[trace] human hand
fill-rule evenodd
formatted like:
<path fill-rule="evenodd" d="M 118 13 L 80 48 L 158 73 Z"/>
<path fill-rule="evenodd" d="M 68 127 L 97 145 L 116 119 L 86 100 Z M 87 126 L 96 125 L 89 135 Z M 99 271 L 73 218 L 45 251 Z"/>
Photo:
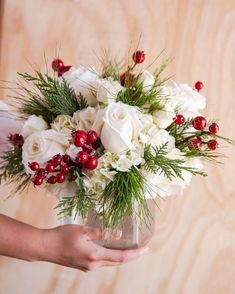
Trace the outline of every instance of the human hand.
<path fill-rule="evenodd" d="M 143 247 L 138 249 L 126 250 L 119 250 L 107 249 L 94 243 L 94 240 L 102 240 L 104 236 L 101 229 L 75 225 L 65 225 L 47 230 L 43 230 L 44 249 L 43 260 L 69 267 L 79 269 L 85 272 L 91 271 L 104 266 L 114 266 L 122 264 L 138 258 L 147 251 L 148 247 Z M 118 239 L 118 234 L 113 233 L 110 238 Z"/>

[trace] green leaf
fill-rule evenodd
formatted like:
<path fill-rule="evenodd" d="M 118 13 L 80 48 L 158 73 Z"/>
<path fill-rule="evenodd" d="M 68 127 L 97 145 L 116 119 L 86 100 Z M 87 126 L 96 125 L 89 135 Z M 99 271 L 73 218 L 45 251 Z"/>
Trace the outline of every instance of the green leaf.
<path fill-rule="evenodd" d="M 104 226 L 110 227 L 115 227 L 120 224 L 128 217 L 132 217 L 135 213 L 134 206 L 135 201 L 138 204 L 140 211 L 138 215 L 139 218 L 146 222 L 150 216 L 145 197 L 146 182 L 144 177 L 137 168 L 133 167 L 129 172 L 118 172 L 114 177 L 113 181 L 108 184 L 105 188 L 101 196 L 99 204 L 101 205 L 100 213 L 103 215 L 103 222 Z"/>
<path fill-rule="evenodd" d="M 171 181 L 174 178 L 179 178 L 183 180 L 184 180 L 182 173 L 183 171 L 187 171 L 193 174 L 194 175 L 198 174 L 203 176 L 207 175 L 205 173 L 197 170 L 197 169 L 190 167 L 185 166 L 185 159 L 172 159 L 167 157 L 168 152 L 167 149 L 168 142 L 165 143 L 159 147 L 154 147 L 150 145 L 145 146 L 144 155 L 145 162 L 143 166 L 143 167 L 146 171 L 151 172 L 155 174 L 159 172 L 160 176 L 162 173 L 167 179 Z"/>
<path fill-rule="evenodd" d="M 35 77 L 27 73 L 18 73 L 28 84 L 33 84 L 34 88 L 32 91 L 25 87 L 19 84 L 21 92 L 21 96 L 17 98 L 22 102 L 22 106 L 20 108 L 20 112 L 27 115 L 31 115 L 34 114 L 38 116 L 40 115 L 50 124 L 54 120 L 56 116 L 63 114 L 73 116 L 74 112 L 82 109 L 88 106 L 86 99 L 80 94 L 77 96 L 73 89 L 69 85 L 65 79 L 59 80 L 57 78 L 48 76 L 47 74 L 43 74 L 35 70 Z"/>

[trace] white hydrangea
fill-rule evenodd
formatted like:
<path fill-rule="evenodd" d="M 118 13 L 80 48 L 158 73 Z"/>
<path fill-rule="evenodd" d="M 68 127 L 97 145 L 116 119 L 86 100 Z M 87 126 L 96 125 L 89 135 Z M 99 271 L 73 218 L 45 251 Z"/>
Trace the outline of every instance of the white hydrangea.
<path fill-rule="evenodd" d="M 76 129 L 87 131 L 91 130 L 92 127 L 96 118 L 97 113 L 97 109 L 92 107 L 87 107 L 87 108 L 75 112 L 73 116 L 72 121 L 75 126 Z"/>
<path fill-rule="evenodd" d="M 51 124 L 51 128 L 56 131 L 65 135 L 69 137 L 71 137 L 72 130 L 75 128 L 75 125 L 72 120 L 72 119 L 73 118 L 68 115 L 60 115 L 55 118 L 55 119 Z"/>
<path fill-rule="evenodd" d="M 114 155 L 108 152 L 99 158 L 97 170 L 96 168 L 94 171 L 85 170 L 83 173 L 85 177 L 83 179 L 84 186 L 88 195 L 90 195 L 94 194 L 98 196 L 102 193 L 105 188 L 113 179 L 117 171 L 111 170 L 111 164 L 114 159 Z"/>

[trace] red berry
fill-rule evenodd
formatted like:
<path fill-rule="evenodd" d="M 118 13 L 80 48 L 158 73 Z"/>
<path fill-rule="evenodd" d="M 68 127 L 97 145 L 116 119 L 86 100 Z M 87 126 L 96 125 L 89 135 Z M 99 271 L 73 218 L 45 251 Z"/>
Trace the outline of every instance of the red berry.
<path fill-rule="evenodd" d="M 84 137 L 84 138 L 87 142 L 87 133 L 85 131 L 79 130 L 78 131 L 74 131 L 72 134 L 73 138 L 77 136 L 81 136 Z"/>
<path fill-rule="evenodd" d="M 69 163 L 71 161 L 71 157 L 68 155 L 66 154 L 62 156 L 62 159 L 64 163 Z"/>
<path fill-rule="evenodd" d="M 201 91 L 199 90 L 203 89 L 204 85 L 201 81 L 197 81 L 195 84 L 195 87 L 197 91 Z"/>
<path fill-rule="evenodd" d="M 57 180 L 56 176 L 53 175 L 49 177 L 47 181 L 47 182 L 51 184 L 55 184 L 57 181 Z"/>
<path fill-rule="evenodd" d="M 64 68 L 64 62 L 60 59 L 54 59 L 52 63 L 52 67 L 54 71 L 58 71 Z"/>
<path fill-rule="evenodd" d="M 210 150 L 214 150 L 218 148 L 218 142 L 215 140 L 210 140 L 207 144 L 207 145 Z"/>
<path fill-rule="evenodd" d="M 8 139 L 13 146 L 17 148 L 21 148 L 23 145 L 24 141 L 23 136 L 17 133 L 15 134 L 10 134 L 8 137 Z"/>
<path fill-rule="evenodd" d="M 68 179 L 68 181 L 75 181 L 77 178 L 77 176 L 73 174 L 71 174 Z"/>
<path fill-rule="evenodd" d="M 29 163 L 29 168 L 33 171 L 38 171 L 40 168 L 39 164 L 36 162 L 31 162 L 33 163 Z"/>
<path fill-rule="evenodd" d="M 34 185 L 38 185 L 36 186 L 43 184 L 43 178 L 38 176 L 35 176 L 33 180 Z"/>
<path fill-rule="evenodd" d="M 192 149 L 200 150 L 201 146 L 202 146 L 202 142 L 200 138 L 194 138 L 196 139 L 192 139 L 189 143 L 189 148 Z"/>
<path fill-rule="evenodd" d="M 54 172 L 55 167 L 54 163 L 50 162 L 46 165 L 46 169 L 48 173 L 50 173 Z"/>
<path fill-rule="evenodd" d="M 145 52 L 143 51 L 137 50 L 139 51 L 136 51 L 133 55 L 133 59 L 135 63 L 139 64 L 144 62 L 145 58 Z"/>
<path fill-rule="evenodd" d="M 55 167 L 59 165 L 60 163 L 61 165 L 62 159 L 62 158 L 60 154 L 53 156 L 52 160 L 52 164 L 53 163 Z"/>
<path fill-rule="evenodd" d="M 209 127 L 209 132 L 213 134 L 214 134 L 218 133 L 219 129 L 219 127 L 217 123 L 212 123 Z"/>
<path fill-rule="evenodd" d="M 192 123 L 193 127 L 197 130 L 201 131 L 205 129 L 203 128 L 205 128 L 207 123 L 206 119 L 202 116 L 197 116 L 199 117 L 195 117 Z"/>
<path fill-rule="evenodd" d="M 86 168 L 92 170 L 96 169 L 98 165 L 98 158 L 94 155 L 90 156 L 89 156 L 86 164 Z"/>
<path fill-rule="evenodd" d="M 85 137 L 75 137 L 74 140 L 74 145 L 78 147 L 82 147 L 86 142 L 87 141 L 83 138 Z"/>
<path fill-rule="evenodd" d="M 85 165 L 87 163 L 88 159 L 88 153 L 84 151 L 82 151 L 78 153 L 77 158 L 77 162 L 83 165 Z"/>
<path fill-rule="evenodd" d="M 59 78 L 60 77 L 66 72 L 70 70 L 71 66 L 64 66 L 63 68 L 59 69 L 58 74 Z"/>
<path fill-rule="evenodd" d="M 176 116 L 174 121 L 176 121 L 174 122 L 178 125 L 180 125 L 184 124 L 185 120 L 184 116 L 179 114 L 179 115 Z"/>
<path fill-rule="evenodd" d="M 65 174 L 63 173 L 58 173 L 56 177 L 58 183 L 63 183 L 65 180 Z"/>
<path fill-rule="evenodd" d="M 69 167 L 66 165 L 62 166 L 61 167 L 61 172 L 66 174 L 67 173 L 69 172 Z"/>
<path fill-rule="evenodd" d="M 36 174 L 38 176 L 44 178 L 47 176 L 47 173 L 45 169 L 39 169 Z"/>
<path fill-rule="evenodd" d="M 86 132 L 82 131 L 75 131 L 72 136 L 73 137 L 73 141 L 76 146 L 78 147 L 82 147 L 87 141 L 87 136 Z"/>
<path fill-rule="evenodd" d="M 88 142 L 93 143 L 97 141 L 98 137 L 98 135 L 95 131 L 91 130 L 90 130 L 87 135 L 88 141 Z"/>

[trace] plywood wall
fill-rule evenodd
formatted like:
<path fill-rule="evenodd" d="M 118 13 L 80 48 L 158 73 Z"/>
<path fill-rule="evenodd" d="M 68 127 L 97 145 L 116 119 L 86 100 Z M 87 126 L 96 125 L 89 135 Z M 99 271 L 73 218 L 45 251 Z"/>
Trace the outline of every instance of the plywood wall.
<path fill-rule="evenodd" d="M 165 47 L 165 57 L 175 57 L 168 69 L 169 75 L 174 74 L 175 81 L 184 81 L 192 85 L 198 78 L 206 84 L 203 92 L 207 99 L 208 105 L 207 114 L 221 121 L 221 129 L 227 136 L 235 137 L 235 0 L 229 0 L 46 0 L 4 0 L 1 15 L 2 30 L 1 39 L 1 80 L 15 80 L 17 71 L 30 71 L 30 62 L 44 69 L 44 52 L 50 61 L 55 54 L 56 48 L 61 47 L 60 56 L 69 64 L 98 64 L 96 55 L 100 55 L 104 48 L 112 54 L 125 54 L 128 50 L 131 42 L 137 43 L 141 34 L 140 47 L 146 51 L 149 63 Z M 0 293 L 9 294 L 38 293 L 49 294 L 53 293 L 104 294 L 149 294 L 204 293 L 208 294 L 235 293 L 235 188 L 234 177 L 235 153 L 233 149 L 222 146 L 222 150 L 231 158 L 224 160 L 225 164 L 220 166 L 211 166 L 206 169 L 210 176 L 206 179 L 196 178 L 191 186 L 182 196 L 170 198 L 160 203 L 161 210 L 156 211 L 157 219 L 155 235 L 150 245 L 150 253 L 139 260 L 118 268 L 104 268 L 88 274 L 47 263 L 31 263 L 0 257 Z M 58 224 L 54 210 L 55 200 L 31 189 L 26 195 L 17 195 L 6 202 L 0 200 L 0 211 L 8 215 L 40 227 L 45 228 Z M 8 191 L 6 187 L 1 187 L 1 200 Z M 7 101 L 6 92 L 1 90 L 1 99 Z"/>

